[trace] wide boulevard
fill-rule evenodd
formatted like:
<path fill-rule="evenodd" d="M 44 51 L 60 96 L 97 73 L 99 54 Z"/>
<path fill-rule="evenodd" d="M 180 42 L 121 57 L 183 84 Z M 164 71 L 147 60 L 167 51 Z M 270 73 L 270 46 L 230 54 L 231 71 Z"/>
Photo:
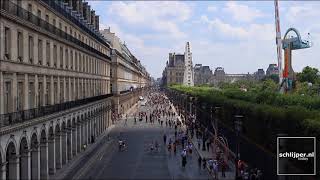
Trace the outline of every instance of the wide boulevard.
<path fill-rule="evenodd" d="M 126 123 L 125 118 L 117 123 L 115 127 L 110 131 L 109 135 L 101 139 L 97 142 L 97 147 L 90 153 L 86 155 L 82 159 L 78 164 L 73 166 L 64 177 L 66 179 L 146 179 L 211 179 L 211 177 L 207 171 L 198 167 L 198 153 L 194 150 L 192 154 L 187 157 L 187 163 L 185 168 L 182 167 L 181 158 L 180 154 L 182 150 L 181 146 L 178 146 L 176 156 L 173 152 L 169 153 L 166 146 L 163 141 L 163 136 L 166 132 L 168 139 L 170 138 L 174 139 L 174 128 L 166 127 L 165 122 L 162 126 L 156 121 L 152 125 L 148 120 L 147 124 L 144 119 L 140 122 L 137 117 L 137 122 L 135 125 L 133 114 L 140 112 L 145 112 L 149 113 L 154 110 L 147 104 L 142 106 L 140 101 L 136 106 L 132 108 L 128 114 L 127 122 Z M 149 144 L 155 141 L 159 142 L 160 148 L 158 152 L 150 152 Z M 123 138 L 126 142 L 127 148 L 123 151 L 119 151 L 118 146 L 118 141 L 119 137 Z M 163 117 L 164 122 L 166 117 Z"/>

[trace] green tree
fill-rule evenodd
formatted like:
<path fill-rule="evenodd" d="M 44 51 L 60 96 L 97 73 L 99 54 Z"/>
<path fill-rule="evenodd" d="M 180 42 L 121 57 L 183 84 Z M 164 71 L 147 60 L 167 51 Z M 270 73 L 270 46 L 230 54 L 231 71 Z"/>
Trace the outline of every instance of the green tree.
<path fill-rule="evenodd" d="M 298 81 L 303 82 L 309 82 L 313 84 L 320 81 L 319 78 L 318 74 L 319 70 L 318 69 L 307 66 L 306 66 L 301 73 L 298 73 L 297 76 Z"/>

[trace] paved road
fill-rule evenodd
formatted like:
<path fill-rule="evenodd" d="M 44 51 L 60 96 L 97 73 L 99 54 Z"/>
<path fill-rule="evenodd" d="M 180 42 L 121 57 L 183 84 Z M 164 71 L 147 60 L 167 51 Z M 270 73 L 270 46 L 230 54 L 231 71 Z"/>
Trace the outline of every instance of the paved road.
<path fill-rule="evenodd" d="M 145 121 L 133 123 L 133 118 L 129 116 L 127 125 L 123 122 L 117 125 L 110 133 L 110 135 L 113 140 L 109 145 L 104 146 L 102 145 L 98 147 L 94 155 L 86 163 L 82 165 L 84 167 L 74 170 L 73 171 L 72 176 L 68 174 L 68 178 L 79 179 L 210 179 L 210 176 L 206 170 L 202 170 L 198 168 L 197 162 L 198 156 L 194 153 L 188 157 L 186 168 L 181 168 L 181 156 L 180 158 L 181 147 L 178 147 L 177 151 L 177 155 L 171 154 L 167 151 L 162 138 L 164 133 L 172 137 L 174 133 L 173 127 L 172 129 L 160 126 L 157 121 L 155 124 L 145 123 Z M 128 148 L 124 151 L 119 153 L 118 148 L 117 140 L 120 131 L 128 146 Z M 160 146 L 159 152 L 149 152 L 148 147 L 149 143 L 156 140 L 159 142 Z M 144 111 L 150 111 L 150 107 L 144 106 L 138 106 L 138 109 Z"/>

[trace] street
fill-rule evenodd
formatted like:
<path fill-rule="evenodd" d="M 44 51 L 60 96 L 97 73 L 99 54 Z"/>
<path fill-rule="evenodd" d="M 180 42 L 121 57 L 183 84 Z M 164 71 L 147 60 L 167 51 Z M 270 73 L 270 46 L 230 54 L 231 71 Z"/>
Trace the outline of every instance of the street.
<path fill-rule="evenodd" d="M 149 121 L 146 123 L 144 117 L 142 121 L 137 120 L 136 125 L 134 122 L 133 114 L 138 111 L 149 112 L 154 110 L 148 105 L 142 106 L 139 104 L 134 111 L 129 114 L 127 122 L 123 120 L 116 125 L 110 132 L 110 141 L 107 146 L 103 143 L 97 147 L 88 159 L 83 164 L 79 165 L 68 174 L 65 178 L 66 179 L 74 178 L 72 179 L 210 179 L 211 177 L 206 169 L 199 169 L 197 159 L 198 161 L 198 156 L 195 151 L 190 155 L 187 156 L 187 163 L 185 168 L 182 169 L 180 152 L 182 151 L 181 146 L 177 146 L 177 152 L 175 155 L 173 152 L 169 153 L 163 141 L 163 136 L 165 132 L 168 138 L 174 139 L 174 127 L 170 128 L 164 124 L 161 126 L 156 120 L 153 125 Z M 149 144 L 156 141 L 160 144 L 159 152 L 151 152 L 149 149 Z M 127 148 L 123 151 L 118 151 L 118 138 L 121 137 L 126 143 Z M 162 118 L 165 122 L 165 117 Z M 100 141 L 105 141 L 104 139 Z"/>

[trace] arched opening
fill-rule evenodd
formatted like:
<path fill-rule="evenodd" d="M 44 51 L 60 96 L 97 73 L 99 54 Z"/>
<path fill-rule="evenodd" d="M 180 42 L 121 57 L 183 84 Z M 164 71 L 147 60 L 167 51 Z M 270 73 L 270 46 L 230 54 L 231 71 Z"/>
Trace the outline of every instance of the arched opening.
<path fill-rule="evenodd" d="M 68 120 L 67 123 L 66 133 L 67 135 L 67 160 L 71 160 L 72 156 L 72 147 L 71 149 L 72 145 L 72 137 L 71 132 L 72 134 L 71 129 L 71 120 Z"/>
<path fill-rule="evenodd" d="M 19 177 L 17 176 L 18 174 L 17 157 L 16 148 L 13 142 L 10 142 L 7 148 L 6 153 L 6 162 L 7 160 L 6 169 L 6 179 L 16 179 Z"/>
<path fill-rule="evenodd" d="M 66 145 L 66 126 L 65 122 L 63 122 L 61 128 L 61 140 L 62 146 L 61 144 L 62 149 L 61 147 L 62 151 L 61 151 L 62 153 L 62 165 L 66 164 L 66 151 L 67 153 L 66 148 L 67 148 Z"/>
<path fill-rule="evenodd" d="M 56 165 L 56 169 L 60 169 L 61 167 L 61 132 L 59 124 L 57 124 L 55 128 L 55 157 Z"/>
<path fill-rule="evenodd" d="M 28 163 L 29 156 L 28 145 L 26 137 L 23 137 L 20 142 L 20 179 L 29 179 L 29 161 Z"/>
<path fill-rule="evenodd" d="M 39 163 L 39 143 L 37 138 L 37 134 L 35 133 L 34 132 L 31 138 L 31 143 L 30 147 L 31 153 L 31 179 L 38 179 L 40 178 Z"/>
<path fill-rule="evenodd" d="M 76 156 L 77 148 L 77 137 L 76 132 L 77 134 L 76 129 L 75 118 L 73 118 L 72 121 L 72 126 L 71 124 L 72 130 L 72 155 L 75 156 Z"/>
<path fill-rule="evenodd" d="M 46 134 L 45 130 L 43 130 L 41 131 L 40 142 L 40 174 L 41 180 L 44 179 L 44 180 L 48 178 L 48 152 L 47 154 L 48 147 Z"/>
<path fill-rule="evenodd" d="M 55 173 L 55 144 L 54 137 L 55 139 L 54 134 L 53 128 L 52 125 L 49 129 L 48 140 L 48 162 L 49 170 L 49 174 L 52 175 Z"/>

